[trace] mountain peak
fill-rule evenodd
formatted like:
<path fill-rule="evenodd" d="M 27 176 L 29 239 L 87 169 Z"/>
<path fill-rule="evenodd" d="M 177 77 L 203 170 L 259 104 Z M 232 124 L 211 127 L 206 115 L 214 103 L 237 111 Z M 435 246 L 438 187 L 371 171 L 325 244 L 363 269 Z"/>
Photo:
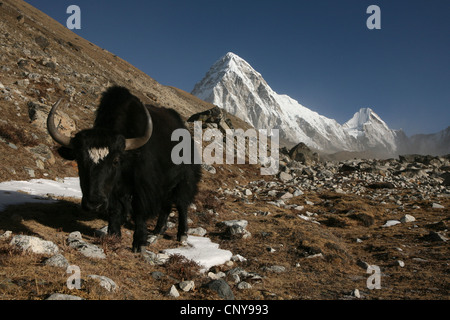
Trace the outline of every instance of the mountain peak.
<path fill-rule="evenodd" d="M 229 72 L 230 71 L 237 73 L 245 72 L 246 73 L 251 72 L 256 73 L 256 71 L 251 67 L 249 63 L 233 52 L 229 52 L 221 58 L 211 67 L 210 71 L 220 72 L 221 71 Z"/>
<path fill-rule="evenodd" d="M 350 151 L 359 151 L 379 147 L 383 150 L 396 150 L 395 136 L 380 117 L 374 113 L 371 108 L 361 108 L 346 124 L 342 125 L 303 106 L 295 100 L 285 95 L 278 94 L 269 86 L 260 73 L 255 70 L 250 64 L 233 52 L 228 52 L 213 64 L 205 76 L 193 89 L 192 94 L 199 98 L 216 105 L 243 120 L 251 124 L 257 129 L 280 129 L 280 138 L 295 143 L 303 142 L 310 147 L 329 152 L 345 150 Z"/>
<path fill-rule="evenodd" d="M 361 129 L 366 123 L 370 122 L 372 114 L 378 117 L 379 118 L 373 111 L 371 108 L 362 108 L 357 112 L 355 113 L 351 119 L 346 122 L 343 126 L 344 128 L 353 129 Z"/>
<path fill-rule="evenodd" d="M 239 56 L 232 52 L 229 52 L 222 58 L 230 60 L 234 58 L 242 59 Z"/>

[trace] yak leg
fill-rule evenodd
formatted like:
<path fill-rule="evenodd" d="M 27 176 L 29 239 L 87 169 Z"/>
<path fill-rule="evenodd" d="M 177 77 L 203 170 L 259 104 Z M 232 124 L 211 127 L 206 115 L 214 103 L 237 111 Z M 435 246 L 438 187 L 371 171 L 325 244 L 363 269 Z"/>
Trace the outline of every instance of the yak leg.
<path fill-rule="evenodd" d="M 113 201 L 111 207 L 114 209 L 108 210 L 108 235 L 112 235 L 116 236 L 121 237 L 121 227 L 125 220 L 127 214 L 129 210 L 129 200 L 125 198 L 118 200 L 109 200 Z"/>
<path fill-rule="evenodd" d="M 142 203 L 137 197 L 133 199 L 133 218 L 135 225 L 135 231 L 133 237 L 133 244 L 132 246 L 133 252 L 140 252 L 144 250 L 147 244 L 147 229 L 145 208 L 144 208 Z"/>
<path fill-rule="evenodd" d="M 168 217 L 172 208 L 171 205 L 167 205 L 162 207 L 160 212 L 158 216 L 157 224 L 152 232 L 152 234 L 157 235 L 162 235 L 167 229 L 167 223 Z"/>
<path fill-rule="evenodd" d="M 122 218 L 122 213 L 118 210 L 113 210 L 108 213 L 109 222 L 108 225 L 108 235 L 113 235 L 119 237 L 121 237 L 121 226 L 123 221 Z"/>
<path fill-rule="evenodd" d="M 188 206 L 186 205 L 177 205 L 178 215 L 178 226 L 177 241 L 183 242 L 187 240 L 187 236 L 188 226 L 187 220 Z"/>

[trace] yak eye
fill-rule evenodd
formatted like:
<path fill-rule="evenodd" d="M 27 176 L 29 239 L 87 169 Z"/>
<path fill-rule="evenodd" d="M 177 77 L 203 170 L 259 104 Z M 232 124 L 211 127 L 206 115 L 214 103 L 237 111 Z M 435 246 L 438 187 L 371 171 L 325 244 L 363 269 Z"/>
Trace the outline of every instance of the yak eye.
<path fill-rule="evenodd" d="M 119 156 L 115 156 L 113 160 L 113 165 L 115 166 L 119 165 L 120 161 L 120 157 Z"/>

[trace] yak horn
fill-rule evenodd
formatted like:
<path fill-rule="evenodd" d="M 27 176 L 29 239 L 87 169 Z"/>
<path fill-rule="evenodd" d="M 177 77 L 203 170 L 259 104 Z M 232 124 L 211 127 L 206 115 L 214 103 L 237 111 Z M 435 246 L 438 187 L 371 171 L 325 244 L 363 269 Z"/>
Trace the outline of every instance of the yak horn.
<path fill-rule="evenodd" d="M 62 99 L 61 97 L 53 106 L 48 116 L 47 121 L 47 128 L 50 135 L 56 142 L 65 147 L 67 147 L 71 148 L 71 138 L 67 136 L 66 136 L 60 132 L 55 124 L 55 116 L 54 118 L 57 109 Z"/>
<path fill-rule="evenodd" d="M 149 140 L 152 134 L 153 128 L 153 124 L 152 119 L 147 109 L 148 108 L 144 106 L 144 110 L 146 114 L 147 120 L 148 118 L 147 126 L 146 130 L 143 136 L 136 138 L 132 138 L 126 139 L 126 143 L 125 150 L 131 150 L 139 148 L 146 144 Z"/>

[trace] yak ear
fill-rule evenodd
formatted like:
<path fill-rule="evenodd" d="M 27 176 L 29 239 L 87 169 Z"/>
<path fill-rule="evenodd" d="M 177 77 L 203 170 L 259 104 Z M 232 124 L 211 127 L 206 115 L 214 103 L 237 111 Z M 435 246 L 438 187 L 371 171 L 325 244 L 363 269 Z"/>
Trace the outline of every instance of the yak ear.
<path fill-rule="evenodd" d="M 74 151 L 72 148 L 64 147 L 59 147 L 57 151 L 59 155 L 63 158 L 67 160 L 75 160 L 76 158 L 76 156 Z"/>

